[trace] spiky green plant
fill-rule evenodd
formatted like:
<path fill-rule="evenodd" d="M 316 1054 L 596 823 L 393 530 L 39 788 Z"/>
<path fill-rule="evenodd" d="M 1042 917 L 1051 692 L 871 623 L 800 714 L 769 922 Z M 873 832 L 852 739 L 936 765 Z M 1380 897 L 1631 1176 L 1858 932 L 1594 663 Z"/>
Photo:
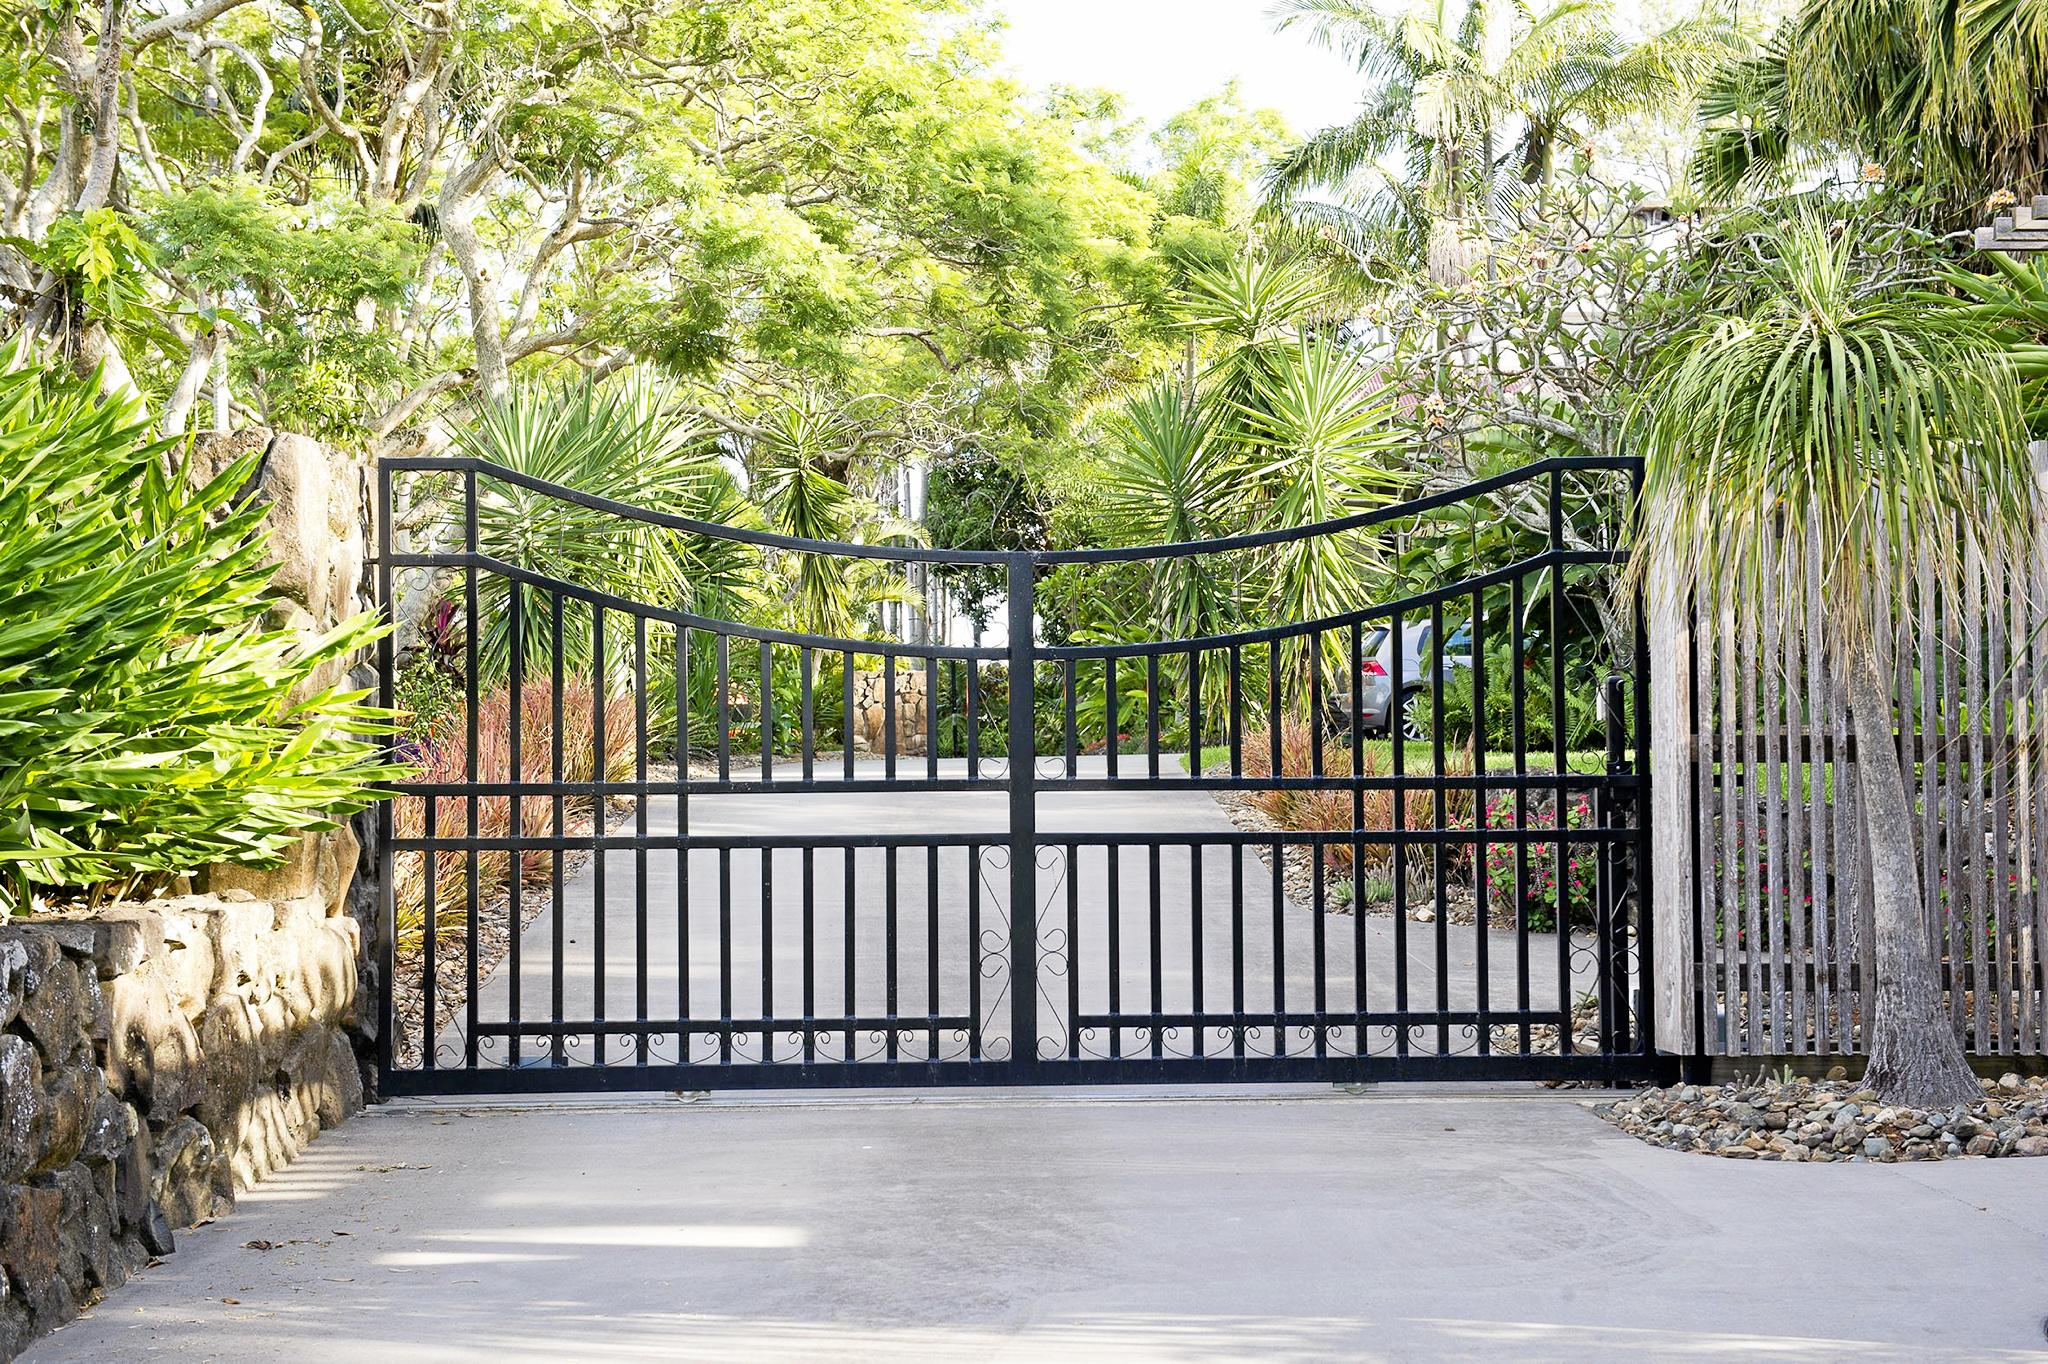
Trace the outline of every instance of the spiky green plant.
<path fill-rule="evenodd" d="M 1819 543 L 1829 669 L 1845 685 L 1857 748 L 1856 772 L 1874 894 L 1876 976 L 1865 1021 L 1869 1085 L 1887 1101 L 1939 1107 L 1976 1098 L 1979 1091 L 1943 1005 L 1915 863 L 1912 804 L 1897 750 L 1882 658 L 1887 565 L 1919 558 L 1946 585 L 1957 583 L 1969 546 L 1991 557 L 2019 553 L 2031 531 L 2031 478 L 2013 373 L 2002 355 L 1955 303 L 1862 286 L 1853 240 L 1804 212 L 1763 234 L 1763 283 L 1740 312 L 1708 317 L 1670 347 L 1663 369 L 1634 410 L 1632 436 L 1648 461 L 1631 565 L 1638 575 L 1669 573 L 1668 588 L 1684 595 L 1703 585 L 1759 602 L 1767 574 L 1793 619 L 1805 610 L 1809 536 Z"/>
<path fill-rule="evenodd" d="M 841 413 L 811 394 L 772 407 L 746 445 L 745 458 L 750 490 L 768 527 L 792 537 L 835 543 L 884 543 L 916 540 L 919 530 L 854 489 L 850 479 L 858 455 L 857 434 Z M 886 600 L 916 602 L 899 569 L 875 561 L 812 553 L 779 554 L 776 569 L 788 586 L 787 597 L 800 628 L 840 638 L 857 637 L 869 607 Z"/>
<path fill-rule="evenodd" d="M 615 386 L 539 384 L 518 388 L 503 402 L 486 404 L 454 434 L 458 450 L 494 465 L 643 508 L 717 523 L 760 523 L 701 423 L 674 413 L 667 389 L 631 376 Z M 485 476 L 478 478 L 478 545 L 485 554 L 532 571 L 648 605 L 725 616 L 751 590 L 761 571 L 757 552 L 729 541 L 648 525 Z M 497 573 L 484 573 L 479 579 L 479 672 L 485 685 L 503 679 L 510 663 L 510 581 Z M 593 620 L 586 604 L 565 598 L 561 633 L 564 668 L 577 673 L 592 667 Z M 534 667 L 550 665 L 554 624 L 547 606 L 529 589 L 521 614 L 525 660 Z M 629 667 L 630 626 L 607 635 L 608 673 L 621 674 Z M 459 497 L 446 501 L 440 533 L 445 543 L 461 544 L 463 511 Z"/>
<path fill-rule="evenodd" d="M 1338 519 L 1394 501 L 1407 480 L 1400 456 L 1402 439 L 1391 423 L 1392 400 L 1386 389 L 1372 383 L 1353 355 L 1326 339 L 1304 336 L 1288 347 L 1281 362 L 1253 376 L 1251 404 L 1244 409 L 1247 452 L 1257 484 L 1269 494 L 1263 517 L 1265 529 L 1299 527 Z M 1278 619 L 1300 621 L 1328 617 L 1367 603 L 1380 561 L 1371 540 L 1355 534 L 1324 534 L 1284 542 L 1275 552 Z M 1327 641 L 1333 652 L 1341 643 L 1333 634 Z"/>
<path fill-rule="evenodd" d="M 375 620 L 364 615 L 312 644 L 269 626 L 261 503 L 237 499 L 256 469 L 253 453 L 202 485 L 190 481 L 174 447 L 151 443 L 135 406 L 98 400 L 96 382 L 71 377 L 10 351 L 0 354 L 0 910 L 21 910 L 37 898 L 121 896 L 216 862 L 272 864 L 307 830 L 325 828 L 368 803 L 377 782 L 393 774 L 378 761 L 389 718 L 347 687 L 318 681 L 377 635 Z"/>

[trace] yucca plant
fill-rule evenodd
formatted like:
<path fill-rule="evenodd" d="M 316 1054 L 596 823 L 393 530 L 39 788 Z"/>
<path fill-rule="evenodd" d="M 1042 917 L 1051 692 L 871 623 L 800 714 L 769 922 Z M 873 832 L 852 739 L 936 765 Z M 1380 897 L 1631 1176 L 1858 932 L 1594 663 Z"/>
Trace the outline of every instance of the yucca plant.
<path fill-rule="evenodd" d="M 858 450 L 855 429 L 821 400 L 809 394 L 771 409 L 747 444 L 745 460 L 752 494 L 768 527 L 791 537 L 829 542 L 887 543 L 915 540 L 919 530 L 855 489 L 850 480 Z M 788 588 L 783 595 L 794 609 L 795 623 L 802 629 L 843 639 L 858 636 L 870 606 L 885 600 L 917 602 L 897 567 L 877 561 L 814 553 L 778 554 L 775 569 Z"/>
<path fill-rule="evenodd" d="M 1341 518 L 1393 501 L 1407 482 L 1400 455 L 1402 440 L 1391 423 L 1391 399 L 1386 389 L 1372 384 L 1357 360 L 1334 343 L 1305 335 L 1286 348 L 1277 363 L 1253 378 L 1251 402 L 1242 409 L 1247 454 L 1259 485 L 1270 492 L 1263 516 L 1265 528 L 1299 527 Z M 1277 548 L 1275 578 L 1280 620 L 1301 621 L 1330 616 L 1366 605 L 1382 566 L 1372 540 L 1354 533 L 1321 535 L 1286 542 Z M 1327 642 L 1333 651 L 1342 646 L 1334 633 Z"/>
<path fill-rule="evenodd" d="M 1234 482 L 1232 454 L 1217 440 L 1214 413 L 1203 404 L 1186 400 L 1177 384 L 1167 379 L 1142 392 L 1110 418 L 1101 492 L 1109 535 L 1119 544 L 1142 545 L 1198 541 L 1222 535 L 1242 489 Z M 1220 576 L 1211 555 L 1164 559 L 1153 564 L 1147 605 L 1153 626 L 1175 639 L 1222 632 L 1236 623 L 1231 585 Z"/>
<path fill-rule="evenodd" d="M 517 389 L 504 402 L 486 404 L 454 436 L 461 452 L 542 480 L 648 509 L 710 522 L 757 525 L 760 520 L 719 458 L 716 445 L 699 421 L 677 415 L 666 389 L 631 376 L 619 384 L 538 384 Z M 477 537 L 482 552 L 523 568 L 652 606 L 730 617 L 759 580 L 759 552 L 729 541 L 636 522 L 486 476 L 478 477 Z M 510 662 L 510 582 L 499 574 L 480 575 L 479 686 L 503 680 Z M 564 670 L 584 674 L 592 668 L 593 621 L 587 604 L 565 598 L 561 633 Z M 530 668 L 550 665 L 554 624 L 547 604 L 529 589 L 522 613 L 525 658 Z M 631 622 L 614 618 L 607 640 L 607 675 L 622 676 L 630 669 Z M 461 543 L 463 510 L 459 498 L 446 502 L 440 534 L 446 543 Z"/>
<path fill-rule="evenodd" d="M 1854 240 L 1803 211 L 1757 237 L 1762 284 L 1738 312 L 1705 318 L 1672 346 L 1632 418 L 1634 440 L 1648 461 L 1631 572 L 1666 572 L 1670 588 L 1683 595 L 1706 583 L 1756 602 L 1767 574 L 1792 620 L 1807 609 L 1803 558 L 1811 536 L 1820 545 L 1827 666 L 1845 687 L 1857 749 L 1855 767 L 1874 896 L 1876 974 L 1865 1024 L 1867 1083 L 1885 1101 L 1932 1107 L 1970 1101 L 1980 1094 L 1943 1003 L 1915 862 L 1912 803 L 1897 750 L 1883 660 L 1887 563 L 1920 561 L 1953 590 L 1971 546 L 1991 559 L 2021 552 L 2032 530 L 2032 487 L 2014 375 L 1997 348 L 1954 301 L 1862 286 Z"/>
<path fill-rule="evenodd" d="M 343 686 L 314 687 L 315 676 L 376 638 L 375 620 L 360 616 L 313 644 L 269 626 L 261 504 L 236 500 L 257 465 L 253 454 L 202 485 L 192 483 L 174 447 L 152 442 L 134 405 L 100 401 L 96 387 L 11 350 L 0 355 L 0 906 L 20 912 L 38 899 L 121 896 L 216 862 L 271 864 L 306 830 L 326 828 L 368 803 L 379 781 L 393 774 L 378 759 L 389 717 Z"/>
<path fill-rule="evenodd" d="M 1397 497 L 1408 481 L 1388 395 L 1342 345 L 1311 330 L 1309 323 L 1332 296 L 1312 266 L 1298 259 L 1252 256 L 1232 269 L 1198 273 L 1178 311 L 1182 324 L 1212 343 L 1213 354 L 1196 381 L 1164 379 L 1126 403 L 1108 422 L 1100 525 L 1107 540 L 1126 545 L 1185 542 L 1314 524 L 1371 509 Z M 1311 536 L 1257 552 L 1160 560 L 1151 565 L 1150 616 L 1136 625 L 1146 638 L 1190 638 L 1221 633 L 1250 622 L 1301 621 L 1338 615 L 1370 603 L 1384 568 L 1369 537 L 1348 534 Z M 1305 646 L 1283 651 L 1270 680 L 1306 698 L 1312 651 Z M 1204 710 L 1222 715 L 1227 681 L 1219 667 L 1204 667 Z M 1344 632 L 1332 631 L 1323 639 L 1325 667 L 1344 667 Z"/>

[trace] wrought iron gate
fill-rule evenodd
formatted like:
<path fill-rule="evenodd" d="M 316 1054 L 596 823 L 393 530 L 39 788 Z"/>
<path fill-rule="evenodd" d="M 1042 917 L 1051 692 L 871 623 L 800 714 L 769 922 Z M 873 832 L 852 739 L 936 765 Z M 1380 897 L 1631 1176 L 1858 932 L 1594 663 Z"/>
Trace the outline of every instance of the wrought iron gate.
<path fill-rule="evenodd" d="M 1479 484 L 1314 528 L 1155 548 L 992 553 L 812 543 L 650 512 L 466 458 L 400 458 L 379 467 L 381 600 L 418 591 L 442 602 L 404 652 L 454 699 L 398 747 L 418 771 L 386 806 L 381 851 L 382 1072 L 386 1093 L 745 1087 L 1454 1078 L 1618 1080 L 1663 1072 L 1649 1031 L 1650 929 L 1641 821 L 1647 718 L 1639 611 L 1614 591 L 1618 528 L 1640 473 L 1629 459 L 1546 460 Z M 659 535 L 685 556 L 747 555 L 796 598 L 822 562 L 991 576 L 1002 643 L 856 637 L 737 623 L 707 601 L 647 602 L 552 567 L 548 517 L 598 517 L 628 556 Z M 1044 640 L 1043 621 L 1089 599 L 1100 574 L 1187 602 L 1248 600 L 1277 559 L 1311 544 L 1404 560 L 1413 592 L 1302 621 L 1160 639 Z M 394 492 L 434 492 L 448 514 L 393 545 Z M 387 639 L 379 659 L 385 702 L 419 689 Z M 1414 567 L 1438 549 L 1465 555 L 1436 582 Z"/>

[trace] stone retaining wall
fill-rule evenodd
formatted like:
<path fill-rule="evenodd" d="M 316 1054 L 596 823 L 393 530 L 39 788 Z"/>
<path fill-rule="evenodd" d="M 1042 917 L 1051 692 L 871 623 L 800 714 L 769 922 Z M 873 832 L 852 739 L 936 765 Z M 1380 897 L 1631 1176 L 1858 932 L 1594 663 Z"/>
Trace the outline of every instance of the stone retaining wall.
<path fill-rule="evenodd" d="M 65 1323 L 149 1260 L 172 1251 L 174 1231 L 230 1210 L 236 1196 L 290 1161 L 318 1133 L 362 1107 L 363 1087 L 348 1031 L 354 1022 L 359 927 L 339 896 L 319 895 L 274 903 L 232 890 L 112 909 L 89 917 L 49 917 L 0 923 L 0 1339 L 0 1360 L 12 1359 L 32 1337 Z"/>

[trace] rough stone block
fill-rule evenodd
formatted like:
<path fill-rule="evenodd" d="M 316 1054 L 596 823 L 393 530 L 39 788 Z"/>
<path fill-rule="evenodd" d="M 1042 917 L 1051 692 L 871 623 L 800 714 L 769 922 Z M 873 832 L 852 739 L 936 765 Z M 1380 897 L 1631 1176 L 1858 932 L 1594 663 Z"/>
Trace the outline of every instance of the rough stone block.
<path fill-rule="evenodd" d="M 0 1276 L 0 1359 L 13 1359 L 23 1353 L 37 1333 L 26 1302 L 7 1296 L 4 1276 Z"/>
<path fill-rule="evenodd" d="M 61 955 L 38 971 L 39 979 L 32 979 L 18 1014 L 17 1023 L 32 1038 L 46 1065 L 63 1065 L 86 1037 L 92 1024 L 92 1000 L 87 993 L 84 974 L 77 963 Z"/>
<path fill-rule="evenodd" d="M 318 833 L 307 833 L 286 850 L 283 860 L 277 867 L 261 868 L 221 864 L 206 868 L 201 881 L 206 890 L 224 896 L 231 891 L 244 891 L 257 901 L 275 901 L 315 895 L 319 890 L 319 866 Z"/>
<path fill-rule="evenodd" d="M 86 1168 L 74 1164 L 45 1177 L 62 1195 L 61 1223 L 58 1231 L 60 1269 L 75 1296 L 82 1302 L 90 1301 L 121 1282 L 123 1265 L 115 1252 L 115 1218 L 107 1196 Z"/>
<path fill-rule="evenodd" d="M 85 918 L 63 917 L 39 917 L 22 926 L 47 938 L 66 954 L 79 959 L 90 959 L 95 955 L 97 934 L 93 923 Z"/>
<path fill-rule="evenodd" d="M 168 1121 L 197 1102 L 204 1071 L 201 1041 L 161 978 L 143 971 L 110 982 L 112 1025 L 108 1051 L 108 1078 L 111 1087 L 141 1107 L 148 1118 L 160 1122 Z"/>
<path fill-rule="evenodd" d="M 260 1070 L 275 1070 L 286 1054 L 294 1039 L 289 1008 L 282 995 L 272 992 L 255 1004 L 257 1055 Z"/>
<path fill-rule="evenodd" d="M 360 1069 L 352 1049 L 343 1035 L 336 1031 L 325 1031 L 307 1044 L 305 1065 L 298 1078 L 312 1105 L 321 1128 L 332 1128 L 362 1109 L 364 1101 Z"/>
<path fill-rule="evenodd" d="M 233 1178 L 232 1190 L 236 1193 L 246 1191 L 290 1163 L 305 1144 L 300 1136 L 304 1124 L 294 1124 L 287 1100 L 273 1088 L 255 1094 L 238 1109 L 228 1164 Z"/>
<path fill-rule="evenodd" d="M 103 981 L 135 971 L 145 962 L 161 957 L 165 946 L 165 927 L 162 915 L 140 906 L 118 906 L 101 911 L 94 921 L 95 933 L 94 957 L 99 979 Z"/>
<path fill-rule="evenodd" d="M 216 992 L 219 960 L 214 936 L 219 916 L 217 909 L 189 906 L 161 915 L 165 938 L 164 950 L 153 958 L 153 966 L 188 1019 L 197 1019 Z"/>
<path fill-rule="evenodd" d="M 41 1151 L 32 1173 L 54 1172 L 70 1165 L 80 1154 L 85 1146 L 95 1090 L 89 1089 L 85 1078 L 91 1071 L 63 1071 L 47 1084 L 44 1091 Z"/>
<path fill-rule="evenodd" d="M 198 1096 L 197 1113 L 208 1129 L 225 1141 L 230 1133 L 234 1111 L 256 1085 L 260 1067 L 258 1018 L 248 1001 L 239 994 L 224 992 L 214 997 L 198 1028 L 199 1045 L 203 1059 L 202 1090 Z"/>
<path fill-rule="evenodd" d="M 351 825 L 345 823 L 336 829 L 319 834 L 316 864 L 316 883 L 324 898 L 326 911 L 329 916 L 343 915 L 347 911 L 350 891 L 360 863 L 361 846 Z"/>
<path fill-rule="evenodd" d="M 24 976 L 28 962 L 28 952 L 19 941 L 0 939 L 0 1028 L 4 1028 L 15 1020 L 24 997 Z"/>
<path fill-rule="evenodd" d="M 140 1225 L 140 1243 L 149 1255 L 166 1256 L 175 1251 L 175 1241 L 172 1227 L 162 1208 L 152 1201 L 147 1206 L 144 1218 Z"/>
<path fill-rule="evenodd" d="M 209 1131 L 195 1119 L 187 1116 L 171 1126 L 154 1144 L 151 1195 L 172 1227 L 188 1227 L 216 1213 L 215 1170 L 218 1149 Z"/>
<path fill-rule="evenodd" d="M 149 1214 L 156 1206 L 152 1199 L 149 1161 L 150 1149 L 146 1130 L 138 1131 L 113 1162 L 114 1182 L 114 1205 L 117 1217 L 124 1229 L 139 1232 L 145 1228 Z"/>
<path fill-rule="evenodd" d="M 270 905 L 232 903 L 222 907 L 214 922 L 214 939 L 218 957 L 215 992 L 237 992 L 252 1001 L 260 999 L 271 987 L 263 965 L 268 953 L 269 940 L 274 932 L 274 911 Z"/>
<path fill-rule="evenodd" d="M 36 1165 L 40 1152 L 43 1119 L 43 1069 L 34 1046 L 19 1036 L 0 1034 L 0 1097 L 6 1101 L 0 1104 L 0 1181 L 21 1179 Z"/>
<path fill-rule="evenodd" d="M 31 993 L 39 989 L 49 970 L 62 959 L 62 949 L 47 934 L 24 924 L 0 925 L 0 943 L 12 942 L 22 950 L 22 988 L 25 993 Z"/>
<path fill-rule="evenodd" d="M 35 1331 L 49 1330 L 69 1320 L 76 1313 L 76 1301 L 63 1276 L 60 1230 L 63 1219 L 64 1195 L 56 1186 L 48 1184 L 11 1184 L 0 1186 L 0 1261 L 8 1266 L 24 1300 Z"/>
<path fill-rule="evenodd" d="M 91 1112 L 87 1122 L 86 1135 L 79 1157 L 89 1161 L 112 1161 L 134 1146 L 139 1123 L 134 1110 L 101 1085 L 96 1085 Z M 89 1078 L 98 1079 L 96 1072 L 87 1072 Z"/>

